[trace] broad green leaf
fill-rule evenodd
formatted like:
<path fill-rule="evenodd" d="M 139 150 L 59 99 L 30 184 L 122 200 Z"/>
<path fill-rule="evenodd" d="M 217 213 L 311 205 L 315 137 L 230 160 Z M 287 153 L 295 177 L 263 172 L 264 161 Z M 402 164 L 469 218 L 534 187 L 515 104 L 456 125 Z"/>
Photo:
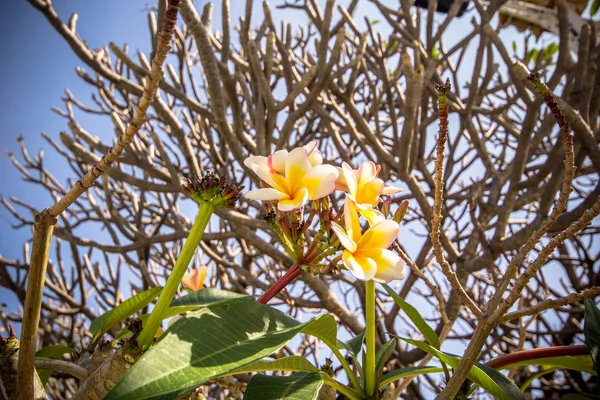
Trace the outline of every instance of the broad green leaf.
<path fill-rule="evenodd" d="M 349 340 L 345 342 L 341 341 L 338 341 L 338 348 L 342 349 L 346 349 L 349 353 L 356 357 L 359 353 L 361 351 L 364 340 L 365 332 L 367 331 L 363 331 L 363 332 Z"/>
<path fill-rule="evenodd" d="M 599 371 L 600 373 L 600 311 L 592 299 L 586 299 L 584 303 L 585 304 L 584 325 L 584 332 L 585 340 L 588 350 L 596 368 L 597 376 L 600 376 Z"/>
<path fill-rule="evenodd" d="M 252 299 L 253 297 L 248 295 L 244 295 L 229 291 L 210 288 L 205 288 L 198 291 L 187 294 L 174 300 L 163 316 L 163 320 L 172 317 L 176 315 L 195 310 L 208 305 L 221 303 L 237 299 Z M 126 328 L 117 333 L 115 339 L 120 339 L 128 335 L 131 332 Z M 149 314 L 144 314 L 139 316 L 143 326 L 149 317 Z"/>
<path fill-rule="evenodd" d="M 571 356 L 551 357 L 541 358 L 517 362 L 502 367 L 501 369 L 511 369 L 516 367 L 520 367 L 538 365 L 545 367 L 554 367 L 558 369 L 567 369 L 589 373 L 593 375 L 596 375 L 592 360 L 589 355 L 585 355 L 581 356 Z"/>
<path fill-rule="evenodd" d="M 329 347 L 333 349 L 337 349 L 337 325 L 334 317 L 330 314 L 325 314 L 313 320 L 311 324 L 307 325 L 305 329 L 303 329 L 302 333 L 313 336 L 319 339 Z"/>
<path fill-rule="evenodd" d="M 329 337 L 328 321 L 335 322 L 331 315 L 324 315 L 305 323 L 300 323 L 282 312 L 252 300 L 242 298 L 211 305 L 188 314 L 173 324 L 161 337 L 130 369 L 107 396 L 104 400 L 157 399 L 174 399 L 189 392 L 211 379 L 227 374 L 268 356 L 279 349 L 299 333 L 322 334 Z"/>
<path fill-rule="evenodd" d="M 156 287 L 137 294 L 123 302 L 113 309 L 105 313 L 93 321 L 90 327 L 90 332 L 93 336 L 93 341 L 97 340 L 113 326 L 149 304 L 159 295 L 162 290 L 162 287 Z"/>
<path fill-rule="evenodd" d="M 38 350 L 35 355 L 35 359 L 56 359 L 61 360 L 65 354 L 70 354 L 74 352 L 73 348 L 68 346 L 62 345 L 49 345 Z M 37 369 L 38 374 L 41 381 L 44 387 L 54 370 L 50 369 Z"/>
<path fill-rule="evenodd" d="M 386 284 L 382 284 L 384 288 L 397 304 L 404 312 L 430 345 L 439 350 L 441 345 L 437 335 L 433 329 L 425 321 L 414 307 L 398 296 L 398 294 Z"/>
<path fill-rule="evenodd" d="M 523 400 L 525 399 L 517 386 L 502 374 L 490 367 L 485 366 L 481 364 L 476 364 L 471 369 L 468 375 L 469 379 L 481 387 L 497 399 L 502 400 Z M 402 340 L 417 347 L 439 359 L 440 361 L 450 365 L 452 368 L 457 368 L 460 362 L 460 357 L 444 353 L 426 343 L 406 338 L 399 338 Z M 497 375 L 502 375 L 503 379 Z"/>
<path fill-rule="evenodd" d="M 413 367 L 408 367 L 394 370 L 389 372 L 384 375 L 381 382 L 379 387 L 382 388 L 390 383 L 400 379 L 421 375 L 433 373 L 438 373 L 443 372 L 443 368 L 430 366 L 417 366 Z"/>
<path fill-rule="evenodd" d="M 244 400 L 315 400 L 323 383 L 323 379 L 319 372 L 301 372 L 286 376 L 276 376 L 256 375 L 251 378 L 244 394 Z"/>
<path fill-rule="evenodd" d="M 319 372 L 319 369 L 311 363 L 305 358 L 300 356 L 288 356 L 273 360 L 260 360 L 247 365 L 239 369 L 232 371 L 231 374 L 235 374 L 252 372 L 273 371 L 283 371 L 298 372 L 302 371 L 315 372 Z"/>
<path fill-rule="evenodd" d="M 597 13 L 600 8 L 600 0 L 594 0 L 592 3 L 590 10 L 590 16 L 592 16 L 592 17 Z"/>

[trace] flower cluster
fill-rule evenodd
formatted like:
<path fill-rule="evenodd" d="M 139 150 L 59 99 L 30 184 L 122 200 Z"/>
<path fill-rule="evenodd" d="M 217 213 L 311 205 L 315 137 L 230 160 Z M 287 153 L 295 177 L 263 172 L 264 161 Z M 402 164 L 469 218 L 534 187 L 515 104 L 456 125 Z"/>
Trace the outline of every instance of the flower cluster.
<path fill-rule="evenodd" d="M 317 148 L 317 142 L 314 141 L 303 147 L 299 147 L 290 151 L 280 150 L 267 157 L 259 156 L 248 157 L 243 163 L 261 179 L 261 188 L 246 193 L 245 198 L 276 203 L 276 209 L 280 212 L 294 211 L 294 216 L 302 215 L 302 211 L 308 200 L 313 201 L 312 213 L 307 223 L 292 221 L 292 231 L 297 232 L 296 226 L 307 226 L 312 221 L 315 211 L 323 207 L 327 207 L 326 212 L 321 213 L 324 225 L 333 232 L 342 248 L 342 254 L 333 260 L 341 260 L 346 268 L 357 278 L 365 281 L 372 280 L 383 282 L 404 278 L 406 272 L 401 258 L 394 252 L 388 249 L 396 239 L 399 233 L 399 223 L 389 219 L 378 208 L 382 196 L 396 194 L 400 189 L 388 186 L 379 177 L 380 167 L 371 162 L 364 162 L 356 171 L 345 162 L 339 167 L 323 164 L 323 156 Z M 323 235 L 318 234 L 303 257 L 298 262 L 309 262 L 331 254 L 332 245 L 339 249 L 338 243 L 332 236 L 326 244 L 317 243 Z M 285 230 L 274 224 L 276 218 L 274 211 L 268 213 L 272 226 L 276 227 L 287 251 L 297 258 L 299 252 L 291 250 L 294 245 L 298 246 L 298 234 L 287 235 Z M 346 193 L 343 210 L 332 220 L 327 198 L 336 189 Z M 367 222 L 368 228 L 362 232 L 360 221 L 361 215 Z M 340 225 L 343 214 L 344 226 Z M 282 216 L 279 221 L 287 221 Z"/>

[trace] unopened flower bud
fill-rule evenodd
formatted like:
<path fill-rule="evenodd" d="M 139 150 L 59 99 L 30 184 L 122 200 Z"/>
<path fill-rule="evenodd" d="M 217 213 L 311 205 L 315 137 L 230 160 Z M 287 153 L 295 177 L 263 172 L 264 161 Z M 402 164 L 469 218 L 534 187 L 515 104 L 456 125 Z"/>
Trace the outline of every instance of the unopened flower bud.
<path fill-rule="evenodd" d="M 386 219 L 388 217 L 391 211 L 391 199 L 392 198 L 388 197 L 382 203 L 380 207 L 380 210 Z"/>
<path fill-rule="evenodd" d="M 242 186 L 235 186 L 226 182 L 226 176 L 218 176 L 209 170 L 201 177 L 196 176 L 188 180 L 187 184 L 183 185 L 184 192 L 198 203 L 209 202 L 217 209 L 234 207 L 236 202 L 241 196 Z"/>
<path fill-rule="evenodd" d="M 409 200 L 404 200 L 406 201 L 403 201 L 394 214 L 392 219 L 397 223 L 401 223 L 405 216 L 408 210 Z"/>

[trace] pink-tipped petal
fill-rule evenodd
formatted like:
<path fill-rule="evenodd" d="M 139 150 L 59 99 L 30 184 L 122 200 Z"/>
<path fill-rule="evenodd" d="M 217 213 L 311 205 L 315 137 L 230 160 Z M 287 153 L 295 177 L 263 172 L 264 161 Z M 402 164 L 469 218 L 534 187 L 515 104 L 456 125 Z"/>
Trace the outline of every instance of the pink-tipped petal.
<path fill-rule="evenodd" d="M 335 182 L 338 176 L 338 172 L 336 168 L 330 165 L 320 165 L 310 169 L 298 184 L 299 186 L 307 189 L 308 191 L 309 200 L 315 200 L 326 196 L 332 193 L 335 188 Z"/>
<path fill-rule="evenodd" d="M 386 248 L 390 246 L 392 242 L 396 239 L 400 231 L 399 225 L 394 220 L 383 220 L 370 228 L 364 233 L 358 241 L 357 244 L 359 251 L 377 248 Z"/>
<path fill-rule="evenodd" d="M 257 189 L 248 192 L 243 196 L 249 199 L 256 200 L 265 201 L 284 200 L 289 198 L 288 195 L 277 190 L 272 188 L 265 188 L 261 189 Z"/>
<path fill-rule="evenodd" d="M 318 142 L 317 140 L 313 140 L 303 147 L 307 150 L 309 160 L 313 166 L 317 166 L 322 164 L 323 163 L 323 159 L 321 151 L 317 148 Z"/>
<path fill-rule="evenodd" d="M 335 183 L 335 189 L 337 190 L 344 191 L 348 192 L 348 188 L 344 173 L 343 174 L 343 169 L 339 167 L 335 167 L 338 172 L 338 177 Z"/>
<path fill-rule="evenodd" d="M 358 186 L 363 185 L 369 182 L 375 178 L 377 174 L 376 167 L 374 163 L 370 161 L 366 162 L 363 162 L 359 168 L 357 172 L 357 176 Z"/>
<path fill-rule="evenodd" d="M 352 252 L 356 251 L 357 246 L 355 242 L 347 235 L 343 227 L 336 223 L 332 221 L 332 229 L 334 233 L 338 238 L 343 247 L 349 251 Z"/>
<path fill-rule="evenodd" d="M 250 156 L 244 160 L 244 165 L 250 169 L 254 169 L 252 164 L 255 164 L 259 166 L 259 168 L 266 169 L 268 169 L 267 157 L 259 156 Z"/>
<path fill-rule="evenodd" d="M 385 249 L 384 248 L 378 258 L 374 259 L 377 265 L 377 272 L 372 280 L 383 283 L 387 283 L 393 280 L 401 280 L 405 278 L 406 274 L 406 269 L 403 261 L 397 254 L 392 251 Z"/>
<path fill-rule="evenodd" d="M 285 167 L 286 159 L 289 154 L 287 150 L 279 150 L 272 154 L 268 158 L 268 164 L 269 168 L 272 173 L 285 174 Z"/>
<path fill-rule="evenodd" d="M 275 176 L 275 174 L 271 174 L 268 169 L 268 166 L 266 170 L 262 168 L 257 164 L 252 164 L 252 168 L 256 175 L 264 182 L 269 186 L 270 186 L 280 191 L 285 191 L 285 188 L 283 188 L 279 185 L 273 180 L 273 176 Z"/>
<path fill-rule="evenodd" d="M 377 272 L 377 265 L 372 259 L 362 256 L 353 254 L 348 251 L 344 251 L 342 257 L 345 266 L 357 279 L 365 281 L 371 280 Z"/>
<path fill-rule="evenodd" d="M 305 205 L 308 200 L 308 192 L 304 187 L 296 193 L 294 198 L 282 200 L 278 202 L 278 209 L 283 212 L 290 211 L 301 207 Z"/>

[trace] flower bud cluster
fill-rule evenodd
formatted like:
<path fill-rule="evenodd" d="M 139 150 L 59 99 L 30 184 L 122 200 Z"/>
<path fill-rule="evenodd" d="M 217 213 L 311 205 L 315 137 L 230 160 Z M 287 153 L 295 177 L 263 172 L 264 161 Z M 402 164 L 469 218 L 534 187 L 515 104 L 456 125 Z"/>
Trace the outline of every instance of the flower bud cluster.
<path fill-rule="evenodd" d="M 236 186 L 228 183 L 225 176 L 218 176 L 211 171 L 207 171 L 203 176 L 196 176 L 189 179 L 183 187 L 186 194 L 200 204 L 204 202 L 211 203 L 215 209 L 229 208 L 233 208 L 240 197 L 244 186 Z"/>

